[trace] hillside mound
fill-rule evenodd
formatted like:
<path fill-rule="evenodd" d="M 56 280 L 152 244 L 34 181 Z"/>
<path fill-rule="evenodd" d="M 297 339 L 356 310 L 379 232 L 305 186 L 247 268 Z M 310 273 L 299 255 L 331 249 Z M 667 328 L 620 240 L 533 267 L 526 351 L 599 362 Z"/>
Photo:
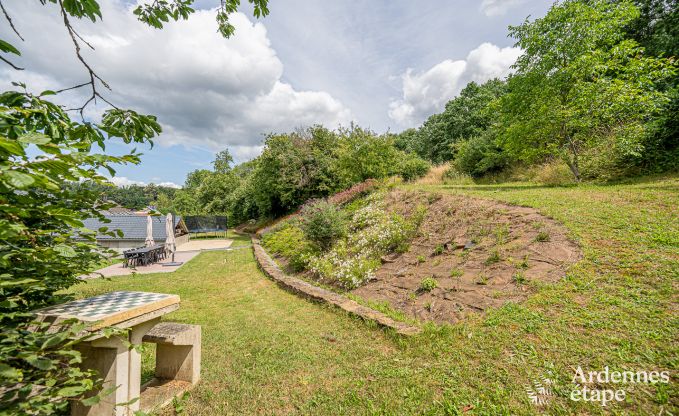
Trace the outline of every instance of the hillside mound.
<path fill-rule="evenodd" d="M 509 301 L 521 301 L 530 294 L 532 282 L 555 282 L 564 277 L 567 267 L 581 258 L 580 248 L 567 237 L 567 230 L 562 225 L 531 208 L 515 206 L 466 196 L 395 190 L 387 195 L 387 208 L 407 217 L 419 206 L 428 206 L 427 213 L 417 235 L 406 252 L 391 254 L 382 258 L 382 264 L 371 281 L 351 292 L 367 300 L 387 302 L 394 308 L 420 320 L 455 323 L 469 313 L 481 312 L 490 307 L 498 307 Z"/>

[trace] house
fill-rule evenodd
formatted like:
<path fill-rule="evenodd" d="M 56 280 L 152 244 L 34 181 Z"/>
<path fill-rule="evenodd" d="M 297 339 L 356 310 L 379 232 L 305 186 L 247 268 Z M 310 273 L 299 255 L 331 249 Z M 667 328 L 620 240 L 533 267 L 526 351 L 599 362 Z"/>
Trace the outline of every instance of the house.
<path fill-rule="evenodd" d="M 133 212 L 109 211 L 101 212 L 111 222 L 105 223 L 96 218 L 91 218 L 84 221 L 85 228 L 96 231 L 102 227 L 107 227 L 109 231 L 121 230 L 124 233 L 122 237 L 100 234 L 97 235 L 96 239 L 97 243 L 103 247 L 121 252 L 133 248 L 140 247 L 145 245 L 148 215 Z M 156 244 L 160 244 L 164 243 L 166 239 L 165 216 L 151 216 L 153 228 L 153 238 Z M 178 246 L 189 241 L 189 236 L 188 229 L 181 216 L 173 216 L 174 220 L 175 242 Z"/>

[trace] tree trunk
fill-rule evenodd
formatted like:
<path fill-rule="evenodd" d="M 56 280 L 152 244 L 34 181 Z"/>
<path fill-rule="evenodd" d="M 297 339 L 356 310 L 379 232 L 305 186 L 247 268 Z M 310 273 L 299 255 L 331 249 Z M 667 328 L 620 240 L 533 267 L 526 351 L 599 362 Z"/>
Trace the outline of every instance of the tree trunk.
<path fill-rule="evenodd" d="M 581 182 L 581 177 L 578 158 L 578 154 L 577 147 L 573 142 L 571 138 L 568 138 L 568 147 L 571 154 L 572 158 L 567 155 L 565 156 L 566 162 L 568 165 L 575 178 L 576 182 Z"/>
<path fill-rule="evenodd" d="M 575 178 L 576 182 L 581 182 L 581 178 L 578 164 L 576 158 L 573 162 L 569 159 L 568 158 L 566 162 L 569 167 Z"/>

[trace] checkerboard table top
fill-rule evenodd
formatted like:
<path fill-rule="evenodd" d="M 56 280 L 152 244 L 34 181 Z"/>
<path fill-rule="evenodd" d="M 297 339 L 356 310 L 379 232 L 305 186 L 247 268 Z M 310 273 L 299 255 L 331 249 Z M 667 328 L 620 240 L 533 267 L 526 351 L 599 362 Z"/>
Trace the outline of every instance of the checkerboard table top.
<path fill-rule="evenodd" d="M 74 318 L 84 322 L 97 322 L 97 327 L 114 325 L 172 305 L 178 304 L 180 300 L 178 295 L 147 292 L 125 291 L 118 291 L 53 306 L 36 311 L 38 318 L 42 320 L 61 320 Z"/>

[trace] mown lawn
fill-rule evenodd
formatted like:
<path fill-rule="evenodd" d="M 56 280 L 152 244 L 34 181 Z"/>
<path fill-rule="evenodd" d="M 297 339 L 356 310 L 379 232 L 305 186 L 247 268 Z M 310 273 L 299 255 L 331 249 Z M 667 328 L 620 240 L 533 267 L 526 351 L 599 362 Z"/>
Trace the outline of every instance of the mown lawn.
<path fill-rule="evenodd" d="M 204 253 L 175 273 L 116 278 L 110 281 L 90 281 L 75 288 L 78 296 L 88 296 L 112 290 L 142 290 L 180 294 L 183 305 L 167 319 L 203 325 L 203 379 L 184 404 L 188 415 L 311 414 L 463 414 L 467 415 L 532 414 L 679 414 L 679 390 L 676 383 L 679 364 L 679 318 L 677 300 L 679 277 L 679 178 L 670 178 L 626 185 L 553 188 L 526 185 L 444 186 L 418 187 L 427 191 L 461 193 L 534 207 L 565 224 L 582 248 L 586 258 L 571 269 L 566 278 L 556 285 L 533 285 L 535 294 L 521 305 L 511 304 L 455 326 L 427 326 L 421 336 L 402 338 L 331 308 L 309 302 L 283 290 L 261 275 L 249 249 Z M 671 370 L 671 384 L 626 385 L 627 402 L 603 406 L 568 400 L 574 368 L 578 365 L 587 370 L 601 370 L 605 366 L 618 370 Z M 524 387 L 543 377 L 556 381 L 555 395 L 544 408 L 531 404 Z"/>

